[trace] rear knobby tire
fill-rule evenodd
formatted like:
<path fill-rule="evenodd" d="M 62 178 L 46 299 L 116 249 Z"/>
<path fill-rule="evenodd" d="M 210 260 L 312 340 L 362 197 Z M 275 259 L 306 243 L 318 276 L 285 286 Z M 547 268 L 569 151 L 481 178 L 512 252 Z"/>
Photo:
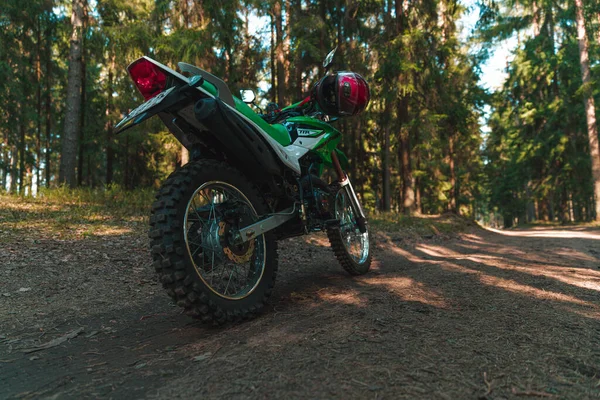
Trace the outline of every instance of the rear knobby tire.
<path fill-rule="evenodd" d="M 185 238 L 184 225 L 188 203 L 199 187 L 207 182 L 222 182 L 239 190 L 251 204 L 258 216 L 268 213 L 267 205 L 254 186 L 237 170 L 225 163 L 213 160 L 200 160 L 189 163 L 171 174 L 161 187 L 152 206 L 150 225 L 151 250 L 155 269 L 167 293 L 178 306 L 184 308 L 186 314 L 199 319 L 205 323 L 222 324 L 226 322 L 252 318 L 262 311 L 273 290 L 277 271 L 277 242 L 272 234 L 264 234 L 264 265 L 261 277 L 249 294 L 242 298 L 236 299 L 226 298 L 218 294 L 201 278 L 200 273 L 193 261 Z"/>

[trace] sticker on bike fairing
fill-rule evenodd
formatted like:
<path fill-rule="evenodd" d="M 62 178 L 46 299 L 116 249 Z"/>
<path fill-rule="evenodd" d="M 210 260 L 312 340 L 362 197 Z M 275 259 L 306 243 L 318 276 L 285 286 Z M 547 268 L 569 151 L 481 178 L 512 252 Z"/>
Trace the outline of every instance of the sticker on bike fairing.
<path fill-rule="evenodd" d="M 302 137 L 321 135 L 319 134 L 323 133 L 323 130 L 319 130 L 305 129 L 298 128 L 297 130 L 298 136 L 304 136 Z"/>

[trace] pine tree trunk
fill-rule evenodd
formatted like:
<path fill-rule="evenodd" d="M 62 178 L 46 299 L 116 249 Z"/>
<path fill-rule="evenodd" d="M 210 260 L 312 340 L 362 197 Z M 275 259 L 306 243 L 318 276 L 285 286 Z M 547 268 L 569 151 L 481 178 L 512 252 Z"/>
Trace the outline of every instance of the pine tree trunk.
<path fill-rule="evenodd" d="M 337 23 L 337 43 L 338 49 L 337 53 L 336 62 L 343 66 L 341 58 L 345 51 L 343 32 L 344 19 L 343 6 L 344 5 L 340 4 L 346 0 L 337 0 L 335 8 L 337 12 L 335 19 Z"/>
<path fill-rule="evenodd" d="M 4 131 L 3 144 L 1 153 L 2 159 L 2 167 L 3 165 L 2 171 L 0 174 L 0 179 L 1 187 L 0 185 L 1 190 L 5 190 L 6 188 L 8 174 L 9 168 L 9 160 L 10 162 L 9 154 L 9 148 L 8 133 Z"/>
<path fill-rule="evenodd" d="M 89 153 L 86 157 L 87 171 L 88 169 L 87 180 L 87 185 L 92 188 L 96 186 L 95 183 L 95 174 L 91 173 L 92 169 L 91 160 Z"/>
<path fill-rule="evenodd" d="M 570 222 L 574 222 L 576 217 L 575 214 L 575 208 L 573 200 L 573 197 L 571 192 L 569 192 L 568 195 L 568 202 L 567 200 L 568 206 L 568 210 L 569 220 Z"/>
<path fill-rule="evenodd" d="M 319 44 L 321 57 L 325 57 L 327 53 L 328 40 L 327 35 L 327 22 L 326 15 L 327 13 L 325 1 L 319 1 L 319 14 L 322 26 L 320 30 L 320 39 Z M 322 76 L 325 71 L 320 64 L 320 76 Z"/>
<path fill-rule="evenodd" d="M 40 180 L 41 178 L 40 170 L 41 166 L 41 141 L 42 119 L 42 97 L 41 90 L 42 86 L 41 57 L 41 16 L 38 16 L 37 22 L 36 53 L 36 114 L 37 112 L 36 121 L 37 128 L 36 131 L 36 147 L 35 170 L 36 187 L 38 191 L 41 184 Z"/>
<path fill-rule="evenodd" d="M 588 137 L 592 169 L 592 176 L 594 187 L 595 215 L 595 220 L 600 221 L 600 146 L 598 140 L 598 133 L 596 121 L 595 108 L 594 99 L 592 95 L 592 84 L 589 63 L 588 43 L 585 26 L 582 0 L 575 0 L 578 46 L 579 44 L 580 65 L 584 90 Z"/>
<path fill-rule="evenodd" d="M 124 156 L 123 182 L 123 186 L 126 190 L 131 188 L 130 169 L 130 162 L 129 147 L 130 137 L 127 133 L 125 136 L 125 145 L 123 150 Z"/>
<path fill-rule="evenodd" d="M 458 213 L 457 202 L 457 183 L 455 165 L 455 151 L 454 153 L 455 139 L 453 133 L 449 138 L 449 158 L 450 178 L 451 190 L 450 188 L 449 211 L 454 213 Z"/>
<path fill-rule="evenodd" d="M 567 187 L 563 185 L 560 193 L 559 214 L 559 221 L 563 224 L 569 222 L 568 201 L 568 194 L 566 188 Z"/>
<path fill-rule="evenodd" d="M 50 187 L 51 173 L 50 155 L 51 153 L 51 128 L 52 122 L 51 117 L 51 95 L 52 69 L 51 46 L 51 32 L 49 28 L 46 32 L 48 42 L 46 43 L 47 49 L 46 59 L 45 94 L 45 149 L 46 147 L 45 156 L 45 184 L 48 189 Z"/>
<path fill-rule="evenodd" d="M 398 141 L 399 145 L 399 157 L 401 169 L 402 210 L 403 214 L 411 215 L 414 213 L 416 205 L 414 189 L 415 183 L 412 172 L 410 132 L 406 125 L 409 117 L 408 112 L 408 99 L 404 97 L 398 101 L 398 108 L 397 112 L 398 120 L 398 124 L 400 128 Z"/>
<path fill-rule="evenodd" d="M 278 101 L 276 100 L 277 92 L 277 82 L 276 61 L 275 50 L 276 46 L 274 17 L 275 16 L 271 15 L 271 24 L 270 47 L 270 57 L 271 77 L 272 97 L 273 101 Z"/>
<path fill-rule="evenodd" d="M 402 173 L 401 172 L 402 186 L 402 208 L 404 214 L 411 215 L 414 213 L 415 209 L 414 179 L 412 174 L 411 157 L 410 132 L 405 128 L 400 129 L 399 145 L 399 155 Z M 400 103 L 404 103 L 405 100 L 401 100 Z"/>
<path fill-rule="evenodd" d="M 62 149 L 61 154 L 59 174 L 59 182 L 64 183 L 71 187 L 75 186 L 76 182 L 75 171 L 76 166 L 78 134 L 81 108 L 81 92 L 82 56 L 82 29 L 84 9 L 85 5 L 83 0 L 73 0 L 71 20 L 72 30 L 70 45 L 69 64 L 67 86 L 66 108 L 64 130 L 61 145 Z"/>
<path fill-rule="evenodd" d="M 292 26 L 290 17 L 292 13 L 291 8 L 291 4 L 290 0 L 285 0 L 285 35 L 283 39 L 284 66 L 285 81 L 286 95 L 286 100 L 290 101 L 289 100 L 293 93 L 291 93 L 291 86 L 292 78 L 290 68 L 291 35 L 291 26 Z"/>
<path fill-rule="evenodd" d="M 108 82 L 106 96 L 106 109 L 105 113 L 106 117 L 106 123 L 105 127 L 106 133 L 106 186 L 110 185 L 113 181 L 113 166 L 115 154 L 113 143 L 113 125 L 111 117 L 113 105 L 112 101 L 113 85 L 113 72 L 115 68 L 115 57 L 114 50 L 111 49 L 110 59 L 108 69 Z"/>
<path fill-rule="evenodd" d="M 277 79 L 277 102 L 280 107 L 283 107 L 285 100 L 285 94 L 286 90 L 285 81 L 286 80 L 285 73 L 285 56 L 283 42 L 282 8 L 282 0 L 276 0 L 274 4 L 273 10 L 275 22 L 276 46 L 275 49 Z"/>
<path fill-rule="evenodd" d="M 408 106 L 408 97 L 398 94 L 400 98 L 397 102 L 397 127 L 399 130 L 399 155 L 401 170 L 402 209 L 403 213 L 408 214 L 414 213 L 415 207 L 414 182 L 412 173 L 411 158 L 410 132 L 406 125 L 409 121 Z M 396 37 L 402 36 L 405 32 L 405 18 L 403 4 L 403 0 L 395 0 L 396 26 Z M 406 79 L 406 74 L 403 72 L 399 72 L 397 80 L 402 81 Z"/>
<path fill-rule="evenodd" d="M 554 209 L 555 211 L 554 202 L 554 193 L 550 193 L 549 195 L 548 202 L 548 221 L 553 222 L 555 219 L 555 214 Z"/>
<path fill-rule="evenodd" d="M 531 188 L 532 184 L 531 180 L 529 180 L 526 186 L 526 195 L 527 201 L 526 205 L 527 215 L 527 222 L 530 223 L 536 220 L 536 214 L 535 203 L 533 199 L 532 200 L 533 194 Z"/>
<path fill-rule="evenodd" d="M 391 198 L 390 183 L 390 128 L 389 123 L 384 129 L 384 138 L 383 161 L 383 205 L 383 211 L 390 211 L 390 202 Z"/>
<path fill-rule="evenodd" d="M 422 201 L 422 196 L 421 181 L 419 177 L 415 178 L 415 210 L 418 215 L 419 215 L 423 214 Z M 420 153 L 418 153 L 416 159 L 416 166 L 417 170 L 421 170 L 421 158 Z"/>
<path fill-rule="evenodd" d="M 83 177 L 83 171 L 84 159 L 85 147 L 84 138 L 85 118 L 86 96 L 86 71 L 85 48 L 85 39 L 83 39 L 83 53 L 82 58 L 81 91 L 81 109 L 79 125 L 79 148 L 78 155 L 77 178 L 77 185 L 80 186 L 82 185 Z"/>
<path fill-rule="evenodd" d="M 21 115 L 19 123 L 19 139 L 18 146 L 19 160 L 18 187 L 19 191 L 19 195 L 24 195 L 24 186 L 25 164 L 25 149 L 26 145 L 25 140 L 25 112 L 21 104 Z"/>
<path fill-rule="evenodd" d="M 25 177 L 26 186 L 25 186 L 27 190 L 23 192 L 23 195 L 27 194 L 28 196 L 32 196 L 33 194 L 33 174 L 32 167 L 33 166 L 29 165 L 26 168 L 26 179 Z"/>
<path fill-rule="evenodd" d="M 535 37 L 539 36 L 540 32 L 540 9 L 539 5 L 537 1 L 533 1 L 532 6 L 532 13 L 533 11 L 532 21 L 533 33 L 534 37 Z"/>
<path fill-rule="evenodd" d="M 596 22 L 598 27 L 596 33 L 596 41 L 597 45 L 600 45 L 600 13 L 599 11 L 596 15 Z"/>
<path fill-rule="evenodd" d="M 17 148 L 14 146 L 12 146 L 10 163 L 11 179 L 9 187 L 9 192 L 13 194 L 16 192 L 17 184 L 17 173 L 16 175 L 17 167 Z"/>
<path fill-rule="evenodd" d="M 293 64 L 294 77 L 293 79 L 295 88 L 294 97 L 292 100 L 292 102 L 302 99 L 304 92 L 302 77 L 302 74 L 304 70 L 304 64 L 301 52 L 300 52 L 296 46 L 296 50 L 294 56 L 294 66 Z M 290 26 L 295 23 L 295 19 L 299 18 L 302 12 L 301 9 L 301 0 L 292 0 L 291 11 L 290 16 L 288 22 Z"/>

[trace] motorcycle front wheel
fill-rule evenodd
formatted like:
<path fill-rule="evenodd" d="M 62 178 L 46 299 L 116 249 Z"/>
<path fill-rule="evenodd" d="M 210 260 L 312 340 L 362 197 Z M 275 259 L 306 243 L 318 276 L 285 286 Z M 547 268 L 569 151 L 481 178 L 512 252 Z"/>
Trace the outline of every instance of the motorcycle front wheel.
<path fill-rule="evenodd" d="M 327 234 L 333 251 L 339 263 L 346 271 L 352 275 L 362 275 L 367 273 L 370 269 L 372 258 L 372 250 L 370 242 L 369 227 L 366 223 L 366 231 L 362 234 L 359 228 L 348 196 L 345 190 L 334 184 L 334 215 L 338 223 L 331 225 L 327 228 Z"/>
<path fill-rule="evenodd" d="M 225 163 L 213 160 L 199 160 L 188 164 L 171 174 L 162 186 L 152 207 L 150 237 L 155 270 L 170 297 L 190 315 L 207 323 L 222 324 L 226 322 L 251 318 L 262 311 L 273 289 L 277 268 L 277 243 L 273 235 L 266 233 L 244 243 L 239 242 L 238 230 L 255 222 L 263 215 L 268 213 L 267 205 L 254 186 L 237 170 Z"/>

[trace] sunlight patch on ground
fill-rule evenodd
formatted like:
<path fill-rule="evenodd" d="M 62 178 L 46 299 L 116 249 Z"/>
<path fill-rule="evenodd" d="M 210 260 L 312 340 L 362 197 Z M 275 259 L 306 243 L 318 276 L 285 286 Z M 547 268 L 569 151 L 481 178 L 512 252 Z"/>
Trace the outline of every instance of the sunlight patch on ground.
<path fill-rule="evenodd" d="M 438 308 L 449 308 L 447 301 L 439 294 L 432 290 L 427 288 L 423 283 L 418 282 L 411 278 L 405 277 L 391 277 L 387 276 L 385 277 L 365 278 L 361 280 L 370 285 L 375 285 L 382 286 L 389 292 L 399 297 L 404 301 L 418 302 Z"/>
<path fill-rule="evenodd" d="M 597 258 L 579 251 L 567 248 L 560 248 L 551 252 L 560 256 L 566 257 L 580 261 L 600 262 Z"/>
<path fill-rule="evenodd" d="M 317 294 L 320 299 L 326 301 L 339 303 L 347 305 L 352 305 L 360 307 L 363 307 L 367 305 L 367 301 L 359 298 L 360 293 L 355 290 L 343 293 L 330 293 L 325 291 L 321 291 Z"/>
<path fill-rule="evenodd" d="M 594 267 L 600 263 L 599 259 L 583 251 L 567 248 L 554 248 L 542 253 L 543 257 L 537 253 L 528 251 L 524 252 L 514 247 L 500 246 L 483 242 L 487 252 L 494 255 L 483 254 L 479 253 L 472 255 L 473 251 L 478 252 L 482 251 L 480 245 L 474 245 L 462 243 L 456 245 L 468 250 L 469 257 L 455 259 L 469 259 L 478 263 L 482 259 L 499 262 L 504 265 L 508 264 L 513 265 L 524 265 L 526 269 L 542 270 L 547 267 L 551 268 L 555 268 L 559 271 L 566 277 L 570 275 L 563 269 L 576 270 L 581 268 L 572 268 L 568 266 L 568 260 L 573 260 L 580 261 L 584 271 L 591 271 L 593 277 L 595 275 L 594 270 L 589 267 Z M 539 265 L 530 265 L 531 262 Z M 502 268 L 509 269 L 509 267 L 503 267 Z"/>
<path fill-rule="evenodd" d="M 551 278 L 555 279 L 564 283 L 587 289 L 600 291 L 600 271 L 596 271 L 588 268 L 571 268 L 549 265 L 534 265 L 524 266 L 514 265 L 518 263 L 511 260 L 509 265 L 506 264 L 507 260 L 497 256 L 479 254 L 473 255 L 463 255 L 460 253 L 444 247 L 429 245 L 417 246 L 417 250 L 434 257 L 440 257 L 451 258 L 454 260 L 467 260 L 500 269 L 522 272 L 530 275 Z M 596 259 L 585 254 L 574 250 L 569 250 L 568 254 L 570 258 L 591 261 L 595 261 Z"/>
<path fill-rule="evenodd" d="M 129 234 L 133 232 L 133 229 L 127 228 L 120 226 L 110 226 L 100 225 L 95 227 L 92 231 L 88 233 L 88 231 L 84 229 L 77 229 L 76 234 L 84 237 L 87 236 L 115 236 Z"/>
<path fill-rule="evenodd" d="M 420 245 L 416 247 L 417 250 L 434 257 L 445 258 L 450 257 L 454 259 L 466 259 L 469 258 L 460 253 L 454 251 L 450 249 L 444 247 L 432 245 Z"/>
<path fill-rule="evenodd" d="M 464 267 L 460 265 L 448 262 L 445 262 L 440 265 L 442 269 L 469 274 L 474 274 L 479 276 L 479 281 L 486 285 L 503 289 L 510 292 L 530 296 L 542 300 L 551 300 L 576 304 L 588 307 L 597 310 L 598 308 L 595 304 L 581 300 L 575 297 L 561 293 L 540 289 L 527 285 L 519 283 L 513 280 L 496 277 L 475 269 Z"/>
<path fill-rule="evenodd" d="M 47 238 L 60 239 L 72 239 L 76 240 L 83 239 L 94 236 L 115 236 L 129 234 L 135 232 L 132 228 L 122 225 L 105 224 L 101 223 L 85 224 L 78 224 L 73 222 L 57 220 L 50 222 L 44 219 L 37 221 L 25 221 L 0 223 L 0 234 L 5 234 L 4 239 L 20 240 L 27 239 L 43 239 Z"/>
<path fill-rule="evenodd" d="M 547 265 L 543 266 L 529 267 L 516 266 L 492 265 L 492 267 L 525 273 L 530 275 L 543 277 L 552 278 L 565 283 L 582 288 L 593 290 L 600 291 L 600 272 L 585 268 L 570 268 Z M 486 263 L 482 257 L 473 256 L 475 257 L 469 257 L 472 261 Z"/>
<path fill-rule="evenodd" d="M 595 304 L 584 301 L 572 296 L 561 293 L 544 290 L 527 285 L 519 283 L 513 280 L 496 277 L 485 274 L 482 274 L 480 278 L 481 282 L 487 285 L 501 288 L 510 292 L 520 294 L 527 295 L 542 300 L 550 300 L 571 303 L 589 307 L 595 309 L 599 308 Z"/>
<path fill-rule="evenodd" d="M 50 211 L 60 211 L 64 209 L 64 205 L 54 204 L 39 203 L 35 203 L 27 201 L 16 201 L 12 198 L 9 198 L 4 196 L 0 196 L 1 203 L 4 210 L 20 211 L 31 213 L 31 212 L 40 213 L 44 213 Z"/>
<path fill-rule="evenodd" d="M 380 271 L 382 266 L 382 264 L 380 261 L 376 260 L 372 260 L 372 262 L 371 266 L 370 271 Z"/>
<path fill-rule="evenodd" d="M 585 310 L 577 309 L 570 307 L 566 307 L 565 309 L 569 311 L 580 315 L 587 318 L 598 320 L 600 320 L 600 311 Z"/>
<path fill-rule="evenodd" d="M 436 263 L 419 257 L 413 254 L 408 251 L 395 246 L 390 246 L 389 249 L 390 250 L 394 253 L 402 256 L 408 260 L 408 261 L 416 263 Z"/>
<path fill-rule="evenodd" d="M 269 350 L 273 352 L 279 352 L 284 345 L 290 343 L 297 343 L 303 341 L 303 335 L 297 333 L 291 332 L 291 326 L 281 326 L 279 327 L 274 327 L 265 331 L 262 335 L 252 336 L 248 337 L 247 344 L 248 348 L 262 348 L 266 345 Z"/>
<path fill-rule="evenodd" d="M 487 242 L 481 237 L 477 235 L 469 233 L 464 233 L 459 236 L 464 240 L 467 240 L 471 241 L 475 243 L 482 244 L 486 244 Z"/>
<path fill-rule="evenodd" d="M 318 246 L 323 247 L 330 247 L 330 244 L 328 238 L 323 234 L 321 235 L 315 235 L 306 237 L 305 242 L 309 244 Z"/>
<path fill-rule="evenodd" d="M 511 231 L 503 230 L 499 230 L 491 228 L 485 228 L 488 230 L 505 236 L 522 237 L 556 238 L 566 238 L 570 239 L 574 238 L 589 239 L 600 240 L 600 231 L 575 231 L 571 230 L 567 231 L 563 230 L 543 230 L 539 231 L 535 230 L 517 230 Z"/>
<path fill-rule="evenodd" d="M 452 250 L 439 246 L 423 245 L 416 249 L 431 256 L 456 260 L 467 260 L 493 267 L 508 270 L 515 270 L 532 275 L 549 277 L 578 287 L 600 291 L 600 274 L 590 269 L 553 267 L 547 266 L 536 268 L 517 267 L 498 265 L 497 261 L 504 261 L 501 257 L 478 255 L 462 255 Z M 406 250 L 392 247 L 391 250 L 412 262 L 439 265 L 442 269 L 461 273 L 478 275 L 481 282 L 486 285 L 501 288 L 510 292 L 526 295 L 542 300 L 551 300 L 576 304 L 597 309 L 596 305 L 566 294 L 540 289 L 511 280 L 497 277 L 487 274 L 477 269 L 465 267 L 446 260 L 428 260 L 418 257 Z M 497 262 L 493 264 L 489 264 L 490 259 Z"/>

